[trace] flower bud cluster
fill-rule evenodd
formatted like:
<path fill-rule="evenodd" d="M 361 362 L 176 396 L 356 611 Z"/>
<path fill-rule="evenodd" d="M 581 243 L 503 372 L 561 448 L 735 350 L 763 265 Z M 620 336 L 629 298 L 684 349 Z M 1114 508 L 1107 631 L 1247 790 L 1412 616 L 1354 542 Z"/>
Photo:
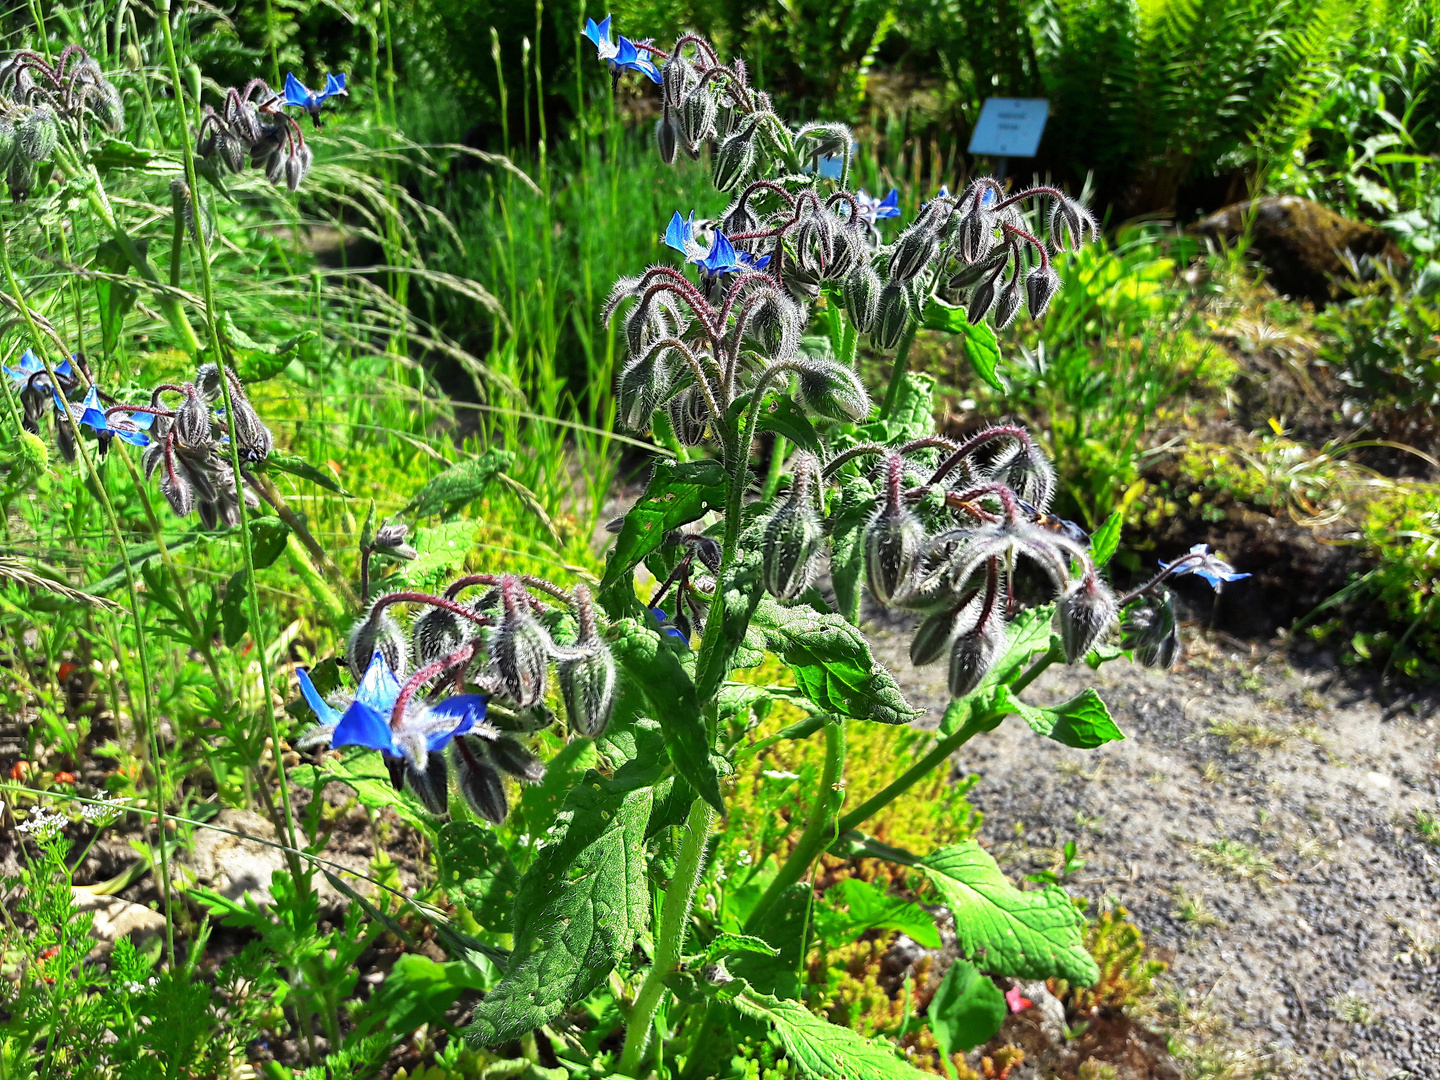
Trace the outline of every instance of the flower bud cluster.
<path fill-rule="evenodd" d="M 290 105 L 305 107 L 305 102 L 278 95 L 262 80 L 254 79 L 242 88 L 230 88 L 225 91 L 221 110 L 206 105 L 197 136 L 196 155 L 221 172 L 240 173 L 247 167 L 263 171 L 269 183 L 297 191 L 313 164 L 313 152 L 306 142 L 302 128 L 283 108 Z M 319 105 L 318 101 L 311 110 L 318 126 Z"/>
<path fill-rule="evenodd" d="M 124 107 L 120 91 L 107 79 L 97 63 L 76 45 L 65 48 L 53 64 L 29 50 L 18 51 L 0 63 L 0 164 L 14 201 L 23 201 L 33 191 L 41 165 L 51 157 L 59 143 L 61 122 L 74 123 L 83 142 L 86 119 L 93 119 L 105 132 L 119 132 L 124 127 Z"/>
<path fill-rule="evenodd" d="M 336 747 L 355 745 L 382 750 L 397 790 L 407 785 L 433 814 L 445 814 L 452 770 L 457 791 L 477 813 L 498 824 L 509 811 L 503 776 L 534 783 L 543 777 L 544 767 L 518 737 L 552 723 L 555 717 L 546 704 L 552 666 L 573 731 L 595 737 L 607 728 L 616 697 L 617 669 L 589 593 L 583 585 L 568 592 L 547 581 L 529 576 L 476 574 L 456 579 L 440 595 L 400 591 L 376 598 L 353 627 L 347 647 L 347 664 L 360 683 L 355 693 L 328 701 L 316 693 L 305 672 L 300 673 L 302 690 L 321 722 L 301 742 Z M 383 526 L 371 543 L 403 544 L 402 525 Z M 400 604 L 424 606 L 406 631 L 393 613 Z M 471 598 L 463 595 L 477 586 L 484 587 Z"/>

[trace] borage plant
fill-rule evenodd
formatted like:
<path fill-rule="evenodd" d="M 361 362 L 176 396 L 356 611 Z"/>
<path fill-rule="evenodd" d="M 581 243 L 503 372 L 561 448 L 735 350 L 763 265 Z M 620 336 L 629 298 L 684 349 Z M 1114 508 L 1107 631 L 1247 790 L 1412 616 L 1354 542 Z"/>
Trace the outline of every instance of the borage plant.
<path fill-rule="evenodd" d="M 511 949 L 466 1033 L 472 1044 L 491 1046 L 538 1035 L 573 1075 L 728 1075 L 735 1041 L 767 1024 L 796 1072 L 824 1078 L 911 1075 L 892 1045 L 826 1023 L 794 998 L 813 887 L 804 881 L 822 852 L 896 860 L 952 911 L 970 1004 L 994 1021 L 963 1043 L 984 1041 L 1005 1011 L 992 977 L 1094 982 L 1077 906 L 1059 886 L 1020 892 L 974 841 L 923 854 L 877 844 L 863 832 L 868 819 L 1008 714 L 1068 746 L 1094 747 L 1121 736 L 1094 690 L 1052 707 L 1031 706 L 1019 696 L 1048 665 L 1121 656 L 1107 639 L 1121 619 L 1136 657 L 1166 666 L 1176 658 L 1176 623 L 1164 580 L 1196 572 L 1217 583 L 1235 576 L 1224 561 L 1200 548 L 1174 561 L 1134 594 L 1117 598 L 1101 576 L 1120 531 L 1115 517 L 1093 538 L 1046 512 L 1055 486 L 1050 464 L 1023 425 L 997 424 L 958 442 L 934 432 L 930 379 L 907 371 L 909 344 L 920 324 L 963 331 L 993 348 L 993 325 L 1041 315 L 1060 285 L 1052 257 L 1097 233 L 1089 213 L 1059 190 L 1043 186 L 1013 193 L 984 177 L 954 196 L 943 189 L 888 243 L 878 230 L 897 202 L 849 190 L 851 131 L 839 124 L 786 125 L 739 63 L 723 64 L 707 40 L 686 34 L 668 51 L 610 35 L 609 19 L 584 31 L 617 78 L 636 71 L 662 87 L 656 140 L 663 159 L 709 152 L 716 186 L 732 200 L 715 222 L 675 212 L 663 239 L 683 260 L 617 282 L 607 307 L 626 344 L 616 392 L 622 422 L 674 447 L 623 518 L 597 594 L 504 573 L 463 577 L 438 594 L 399 590 L 376 598 L 354 629 L 347 654 L 359 688 L 326 702 L 306 678 L 322 741 L 381 750 L 396 788 L 410 788 L 430 813 L 506 817 L 502 773 L 537 781 L 545 771 L 518 738 L 554 722 L 549 705 L 562 703 L 570 738 L 541 784 L 562 809 L 511 853 L 482 831 L 441 830 L 442 880 L 481 863 L 457 888 L 483 927 L 510 932 Z M 810 715 L 778 737 L 824 739 L 825 763 L 792 853 L 756 871 L 764 891 L 747 904 L 728 903 L 708 853 L 725 820 L 727 778 L 771 701 L 799 702 Z M 946 661 L 951 697 L 932 748 L 861 806 L 845 806 L 846 725 L 910 723 L 917 715 L 857 628 L 864 592 L 876 603 L 919 615 L 910 651 L 915 664 Z M 883 402 L 876 407 L 855 369 L 860 337 L 896 358 Z M 773 653 L 791 668 L 795 687 L 765 687 L 735 676 Z M 421 611 L 407 632 L 393 616 L 406 605 Z M 562 693 L 546 697 L 552 664 Z M 637 592 L 641 567 L 656 583 Z"/>

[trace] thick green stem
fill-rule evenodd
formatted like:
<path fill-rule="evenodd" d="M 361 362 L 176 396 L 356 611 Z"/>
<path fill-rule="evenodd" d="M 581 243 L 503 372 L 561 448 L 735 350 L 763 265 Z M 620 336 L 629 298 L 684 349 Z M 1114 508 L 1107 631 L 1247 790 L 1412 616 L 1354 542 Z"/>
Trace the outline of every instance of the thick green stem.
<path fill-rule="evenodd" d="M 890 380 L 880 413 L 880 419 L 886 419 L 890 417 L 895 407 L 908 365 L 908 354 L 919 326 L 912 321 L 908 326 L 898 346 Z"/>
<path fill-rule="evenodd" d="M 844 720 L 832 717 L 825 726 L 826 748 L 822 774 L 818 783 L 806 827 L 798 843 L 751 913 L 745 925 L 746 932 L 753 933 L 763 926 L 766 915 L 789 888 L 804 877 L 817 857 L 835 839 L 835 818 L 844 799 L 843 773 L 846 748 Z"/>
<path fill-rule="evenodd" d="M 993 729 L 1004 716 L 1003 712 L 987 711 L 973 717 L 956 732 L 937 743 L 934 748 L 884 789 L 840 819 L 836 835 L 841 835 L 859 826 L 880 810 L 892 802 L 935 768 L 945 763 L 954 752 L 977 733 Z M 1046 653 L 1010 685 L 1010 690 L 1017 694 L 1055 661 Z"/>
<path fill-rule="evenodd" d="M 663 903 L 653 962 L 632 1007 L 618 1071 L 628 1076 L 637 1076 L 649 1037 L 651 1024 L 663 994 L 665 980 L 675 968 L 681 955 L 688 927 L 689 916 L 703 871 L 705 850 L 715 812 L 703 798 L 697 798 L 692 804 L 684 826 L 676 867 Z"/>

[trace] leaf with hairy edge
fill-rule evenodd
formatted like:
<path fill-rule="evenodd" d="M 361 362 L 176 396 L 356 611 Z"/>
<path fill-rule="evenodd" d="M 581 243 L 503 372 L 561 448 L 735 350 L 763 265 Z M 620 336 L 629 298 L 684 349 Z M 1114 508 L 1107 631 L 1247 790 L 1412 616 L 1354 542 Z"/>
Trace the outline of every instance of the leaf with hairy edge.
<path fill-rule="evenodd" d="M 724 807 L 719 788 L 719 773 L 711 751 L 711 741 L 693 681 L 666 637 L 636 618 L 626 618 L 613 625 L 612 649 L 630 687 L 638 687 L 648 703 L 650 713 L 660 723 L 667 750 L 677 770 L 705 800 L 723 815 Z"/>
<path fill-rule="evenodd" d="M 256 471 L 280 471 L 309 481 L 325 489 L 349 498 L 353 496 L 341 486 L 331 474 L 318 468 L 298 456 L 272 451 L 264 461 L 254 466 Z"/>
<path fill-rule="evenodd" d="M 731 953 L 755 953 L 769 957 L 780 956 L 780 950 L 775 948 L 761 938 L 736 932 L 720 932 L 706 947 L 705 957 L 709 962 Z"/>
<path fill-rule="evenodd" d="M 876 929 L 903 932 L 924 948 L 941 949 L 941 939 L 933 918 L 917 904 L 892 895 L 879 885 L 849 877 L 825 892 L 824 905 L 816 911 L 816 925 L 822 939 L 833 943 L 858 940 L 865 932 Z M 842 905 L 849 910 L 842 912 L 837 908 Z"/>
<path fill-rule="evenodd" d="M 485 494 L 496 475 L 506 470 L 514 460 L 514 453 L 490 447 L 478 457 L 459 462 L 428 481 L 403 509 L 401 514 L 412 514 L 418 518 L 434 515 L 451 516 L 466 505 Z"/>
<path fill-rule="evenodd" d="M 556 824 L 564 836 L 541 850 L 521 880 L 515 904 L 514 952 L 503 978 L 483 999 L 465 1036 L 471 1046 L 491 1046 L 518 1037 L 550 1021 L 601 984 L 619 959 L 629 954 L 639 933 L 647 926 L 650 907 L 643 833 L 651 811 L 652 791 L 648 787 L 623 793 L 607 790 L 601 777 L 593 771 L 572 791 Z"/>
<path fill-rule="evenodd" d="M 948 1058 L 954 1051 L 968 1051 L 985 1043 L 998 1032 L 1007 1013 L 1005 997 L 990 979 L 979 972 L 974 965 L 957 958 L 948 969 L 927 1009 L 928 1023 L 944 1056 Z"/>
<path fill-rule="evenodd" d="M 721 462 L 711 459 L 686 462 L 659 461 L 644 493 L 624 516 L 621 532 L 609 556 L 601 585 L 602 592 L 624 585 L 628 589 L 636 566 L 661 545 L 667 533 L 699 518 L 709 511 L 723 506 L 728 477 Z"/>
<path fill-rule="evenodd" d="M 508 932 L 512 924 L 515 900 L 519 885 L 519 872 L 493 830 L 471 821 L 448 821 L 440 827 L 436 847 L 439 863 L 439 881 L 449 894 L 452 902 L 465 905 L 483 929 L 498 933 Z"/>
<path fill-rule="evenodd" d="M 906 372 L 893 409 L 888 419 L 872 421 L 855 429 L 855 442 L 875 442 L 896 446 L 934 432 L 934 396 L 936 381 L 932 376 L 922 373 Z"/>
<path fill-rule="evenodd" d="M 765 597 L 756 608 L 754 625 L 763 631 L 769 650 L 779 655 L 791 667 L 801 691 L 818 706 L 837 715 L 890 724 L 907 723 L 920 713 L 907 703 L 892 676 L 874 658 L 865 637 L 838 614 L 817 612 L 809 607 L 786 608 Z"/>
<path fill-rule="evenodd" d="M 788 1058 L 804 1076 L 818 1080 L 919 1080 L 926 1076 L 905 1062 L 890 1043 L 882 1039 L 866 1039 L 849 1028 L 834 1024 L 815 1015 L 802 1002 L 781 999 L 755 991 L 741 979 L 725 988 L 720 995 L 745 1015 L 769 1023 L 779 1038 Z"/>
<path fill-rule="evenodd" d="M 994 389 L 1002 393 L 1008 389 L 997 373 L 1000 353 L 995 332 L 987 323 L 969 323 L 965 309 L 951 306 L 933 298 L 925 306 L 923 324 L 924 328 L 961 336 L 966 354 L 977 374 Z"/>
<path fill-rule="evenodd" d="M 1079 695 L 1057 706 L 1036 708 L 1020 701 L 1006 688 L 1000 688 L 1003 692 L 996 704 L 1018 715 L 1028 723 L 1035 732 L 1068 746 L 1081 749 L 1091 749 L 1125 737 L 1115 724 L 1107 708 L 1095 689 L 1089 687 Z"/>
<path fill-rule="evenodd" d="M 1117 510 L 1112 512 L 1103 524 L 1091 537 L 1090 546 L 1091 557 L 1097 567 L 1106 565 L 1118 549 L 1123 521 L 1123 511 Z"/>
<path fill-rule="evenodd" d="M 253 383 L 267 380 L 279 374 L 298 355 L 300 346 L 317 337 L 316 331 L 304 331 L 277 345 L 266 345 L 250 337 L 235 324 L 229 313 L 220 314 L 216 327 L 221 339 L 236 355 L 236 373 L 242 383 Z"/>
<path fill-rule="evenodd" d="M 862 593 L 861 582 L 864 577 L 864 530 L 875 510 L 876 496 L 873 486 L 862 477 L 848 478 L 842 487 L 838 506 L 831 516 L 831 544 L 830 571 L 839 611 L 850 623 L 858 622 Z"/>
<path fill-rule="evenodd" d="M 773 432 L 786 438 L 793 444 L 812 453 L 819 454 L 822 450 L 819 438 L 811 422 L 795 405 L 789 396 L 773 396 L 760 412 L 758 420 L 759 429 Z"/>
<path fill-rule="evenodd" d="M 1007 880 L 992 857 L 972 840 L 936 852 L 921 860 L 918 867 L 930 880 L 953 915 L 960 953 L 987 971 L 1011 977 L 1031 979 L 1064 978 L 1074 986 L 1090 986 L 1100 977 L 1097 966 L 1083 945 L 1085 920 L 1064 890 L 1057 886 L 1022 893 Z"/>

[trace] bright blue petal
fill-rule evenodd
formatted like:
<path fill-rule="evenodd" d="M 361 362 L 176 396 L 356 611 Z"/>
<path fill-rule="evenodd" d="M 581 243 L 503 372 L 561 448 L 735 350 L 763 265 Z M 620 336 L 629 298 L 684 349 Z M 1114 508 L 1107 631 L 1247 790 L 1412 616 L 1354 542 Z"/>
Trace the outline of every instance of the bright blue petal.
<path fill-rule="evenodd" d="M 358 687 L 355 700 L 381 712 L 388 718 L 400 694 L 400 684 L 381 652 L 376 650 Z"/>
<path fill-rule="evenodd" d="M 431 734 L 427 738 L 427 749 L 432 752 L 440 750 L 454 738 L 466 734 L 479 722 L 483 721 L 487 713 L 488 696 L 476 694 L 466 694 L 452 697 L 432 707 L 430 713 L 432 717 L 451 717 L 459 720 L 451 730 Z"/>
<path fill-rule="evenodd" d="M 692 227 L 675 211 L 664 235 L 664 241 L 666 245 L 688 257 L 689 253 L 689 245 L 692 240 Z"/>
<path fill-rule="evenodd" d="M 291 73 L 287 73 L 285 82 L 284 97 L 285 104 L 308 109 L 312 106 L 314 95 Z"/>
<path fill-rule="evenodd" d="M 400 756 L 395 746 L 387 718 L 375 709 L 357 699 L 346 710 L 339 720 L 331 739 L 331 747 L 360 746 L 383 751 L 394 756 Z"/>
<path fill-rule="evenodd" d="M 126 414 L 126 418 L 138 428 L 143 431 L 148 430 L 153 426 L 156 418 L 155 414 L 146 412 L 138 412 Z"/>
<path fill-rule="evenodd" d="M 92 385 L 81 403 L 80 423 L 89 426 L 98 433 L 104 433 L 110 430 L 105 414 L 100 402 L 96 388 Z"/>
<path fill-rule="evenodd" d="M 612 19 L 611 14 L 607 14 L 598 26 L 599 36 L 604 40 L 608 42 L 611 36 L 611 25 Z"/>
<path fill-rule="evenodd" d="M 22 383 L 37 372 L 43 370 L 43 365 L 31 350 L 27 349 L 22 353 L 15 369 L 5 365 L 4 370 L 16 383 Z"/>
<path fill-rule="evenodd" d="M 887 196 L 876 206 L 876 218 L 882 218 L 899 217 L 898 198 L 898 189 L 892 188 Z"/>
<path fill-rule="evenodd" d="M 586 24 L 583 32 L 583 36 L 598 48 L 601 37 L 601 32 L 598 26 L 592 18 L 587 18 Z"/>
<path fill-rule="evenodd" d="M 715 276 L 738 269 L 740 265 L 734 247 L 726 236 L 717 230 L 710 250 L 704 259 L 696 263 L 707 276 Z"/>
<path fill-rule="evenodd" d="M 324 97 L 328 98 L 335 95 L 347 93 L 346 84 L 346 76 L 343 72 L 338 77 L 327 73 L 324 93 Z"/>
<path fill-rule="evenodd" d="M 618 68 L 625 69 L 634 64 L 638 58 L 638 53 L 633 43 L 623 35 L 618 37 L 616 45 L 616 51 L 612 61 Z"/>
<path fill-rule="evenodd" d="M 114 433 L 117 437 L 130 444 L 142 448 L 147 447 L 151 441 L 147 433 L 141 431 L 135 431 L 115 430 Z"/>
<path fill-rule="evenodd" d="M 74 374 L 70 359 L 62 359 L 59 364 L 55 366 L 55 371 L 58 376 L 67 377 L 72 377 Z M 37 365 L 40 363 L 36 361 Z"/>
<path fill-rule="evenodd" d="M 69 408 L 68 404 L 56 385 L 51 385 L 52 396 L 56 409 L 62 412 L 67 412 Z"/>
<path fill-rule="evenodd" d="M 341 719 L 341 713 L 329 705 L 319 693 L 307 673 L 304 669 L 297 669 L 296 673 L 303 697 L 313 710 L 319 722 L 323 725 L 337 724 Z M 127 437 L 122 434 L 122 438 Z"/>

